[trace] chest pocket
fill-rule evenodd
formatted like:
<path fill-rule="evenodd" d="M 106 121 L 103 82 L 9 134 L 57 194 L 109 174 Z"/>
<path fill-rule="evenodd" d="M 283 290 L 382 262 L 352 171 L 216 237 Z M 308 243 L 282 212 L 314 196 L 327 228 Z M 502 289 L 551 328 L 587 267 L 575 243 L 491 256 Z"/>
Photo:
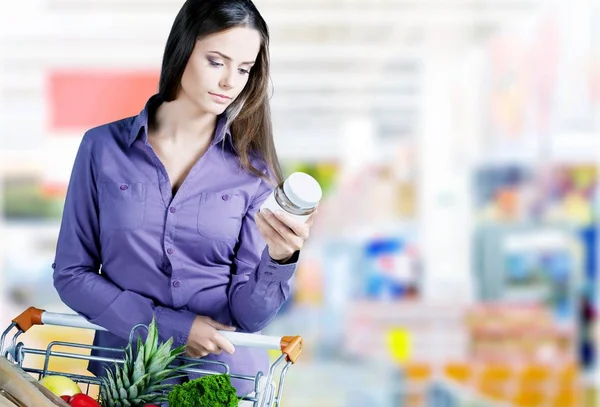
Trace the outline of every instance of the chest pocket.
<path fill-rule="evenodd" d="M 233 242 L 237 240 L 240 231 L 245 205 L 245 201 L 242 196 L 225 192 L 219 193 L 210 192 L 201 194 L 197 220 L 197 225 L 198 233 L 202 236 L 208 238 L 226 242 Z"/>
<path fill-rule="evenodd" d="M 146 191 L 145 184 L 141 183 L 132 183 L 102 182 L 100 185 L 99 195 L 100 209 L 100 225 L 103 231 L 128 230 L 133 230 L 142 226 L 145 217 L 146 201 Z"/>

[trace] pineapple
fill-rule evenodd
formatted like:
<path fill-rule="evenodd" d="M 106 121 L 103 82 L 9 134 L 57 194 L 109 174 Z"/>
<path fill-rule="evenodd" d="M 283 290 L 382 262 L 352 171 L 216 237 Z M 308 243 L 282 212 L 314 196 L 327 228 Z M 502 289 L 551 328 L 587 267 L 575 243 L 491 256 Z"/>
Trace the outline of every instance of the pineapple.
<path fill-rule="evenodd" d="M 137 347 L 137 354 L 134 359 L 132 347 L 130 343 L 125 350 L 125 356 L 123 365 L 115 364 L 115 373 L 106 367 L 106 377 L 101 377 L 100 396 L 100 403 L 102 407 L 135 407 L 150 403 L 158 404 L 169 400 L 164 392 L 172 388 L 173 384 L 161 384 L 165 381 L 186 375 L 180 371 L 193 365 L 188 365 L 176 367 L 170 367 L 171 363 L 185 351 L 183 346 L 171 350 L 173 339 L 171 338 L 165 343 L 159 344 L 157 327 L 154 318 L 148 328 L 148 334 L 144 344 L 138 334 Z"/>

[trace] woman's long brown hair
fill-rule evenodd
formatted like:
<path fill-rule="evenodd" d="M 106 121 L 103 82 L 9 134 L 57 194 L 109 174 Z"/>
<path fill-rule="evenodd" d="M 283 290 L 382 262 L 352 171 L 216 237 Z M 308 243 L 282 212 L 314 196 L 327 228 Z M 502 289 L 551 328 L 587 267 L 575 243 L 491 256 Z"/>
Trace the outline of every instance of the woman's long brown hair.
<path fill-rule="evenodd" d="M 261 45 L 255 64 L 251 70 L 249 79 L 244 89 L 232 104 L 224 112 L 233 137 L 233 144 L 244 169 L 275 184 L 282 182 L 283 178 L 274 143 L 268 92 L 270 75 L 269 46 L 269 33 L 267 25 L 251 0 L 187 0 L 182 7 L 175 19 L 165 47 L 159 86 L 159 95 L 162 101 L 174 101 L 181 82 L 181 78 L 197 40 L 212 34 L 236 27 L 245 27 L 255 29 L 260 33 Z M 269 173 L 265 174 L 251 163 L 256 156 L 266 163 Z"/>

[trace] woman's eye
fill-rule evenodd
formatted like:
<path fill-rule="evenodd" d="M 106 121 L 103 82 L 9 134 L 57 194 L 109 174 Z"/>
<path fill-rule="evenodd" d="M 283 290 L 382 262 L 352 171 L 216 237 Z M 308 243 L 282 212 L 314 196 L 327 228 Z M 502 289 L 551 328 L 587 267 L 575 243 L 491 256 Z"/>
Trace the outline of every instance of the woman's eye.
<path fill-rule="evenodd" d="M 213 66 L 223 66 L 223 64 L 221 63 L 219 63 L 211 59 L 208 59 L 209 63 Z"/>
<path fill-rule="evenodd" d="M 246 75 L 249 74 L 250 71 L 245 69 L 239 68 L 238 71 L 242 74 Z"/>

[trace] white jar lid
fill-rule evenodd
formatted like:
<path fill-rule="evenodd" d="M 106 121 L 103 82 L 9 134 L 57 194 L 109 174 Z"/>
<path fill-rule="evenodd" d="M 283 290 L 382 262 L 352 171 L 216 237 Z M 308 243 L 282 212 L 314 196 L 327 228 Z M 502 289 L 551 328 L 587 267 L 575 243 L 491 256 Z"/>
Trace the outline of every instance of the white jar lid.
<path fill-rule="evenodd" d="M 322 191 L 318 182 L 311 176 L 305 173 L 299 172 L 294 172 L 284 181 L 283 188 L 284 192 L 288 199 L 300 208 L 311 208 L 316 206 L 322 197 Z"/>

